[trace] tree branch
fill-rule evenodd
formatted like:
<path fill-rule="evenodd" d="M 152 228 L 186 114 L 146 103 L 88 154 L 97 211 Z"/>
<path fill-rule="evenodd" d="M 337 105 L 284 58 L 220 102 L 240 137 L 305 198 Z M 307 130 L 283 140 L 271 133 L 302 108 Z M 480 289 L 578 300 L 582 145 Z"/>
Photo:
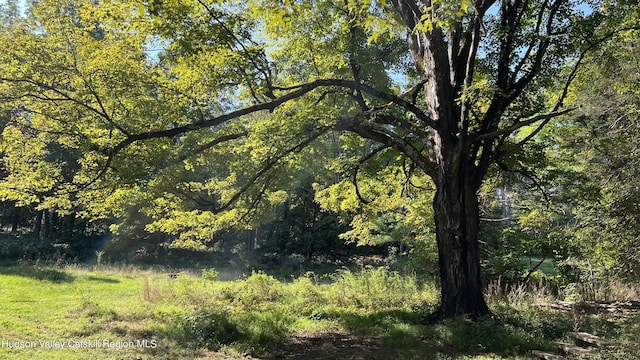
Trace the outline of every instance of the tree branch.
<path fill-rule="evenodd" d="M 371 203 L 374 200 L 366 200 L 362 195 L 359 189 L 357 178 L 358 173 L 361 165 L 362 165 L 369 160 L 376 156 L 379 152 L 388 148 L 386 145 L 382 145 L 372 151 L 372 152 L 361 158 L 355 166 L 355 168 L 353 171 L 352 180 L 353 186 L 354 184 L 356 194 L 360 202 L 367 204 Z"/>
<path fill-rule="evenodd" d="M 129 133 L 119 125 L 114 122 L 103 107 L 98 96 L 90 86 L 89 90 L 96 99 L 102 111 L 92 106 L 88 103 L 79 99 L 73 97 L 66 92 L 52 85 L 35 80 L 26 78 L 12 78 L 0 77 L 0 82 L 19 83 L 24 83 L 32 85 L 42 90 L 50 91 L 60 96 L 54 98 L 42 93 L 27 93 L 26 96 L 43 101 L 49 101 L 53 102 L 58 101 L 67 101 L 84 108 L 104 119 L 112 126 L 120 131 L 125 135 Z"/>
<path fill-rule="evenodd" d="M 241 133 L 236 133 L 222 136 L 215 139 L 204 144 L 200 145 L 188 154 L 184 154 L 178 157 L 178 161 L 180 162 L 185 160 L 192 156 L 199 154 L 219 144 L 224 142 L 241 138 L 246 136 L 249 134 L 246 132 L 239 132 Z"/>
<path fill-rule="evenodd" d="M 524 283 L 527 283 L 533 273 L 543 264 L 546 259 L 546 257 L 542 257 L 542 258 L 536 265 L 529 269 L 527 274 L 526 275 L 523 280 Z"/>
<path fill-rule="evenodd" d="M 220 212 L 229 208 L 247 191 L 254 185 L 256 181 L 262 177 L 283 159 L 287 156 L 295 152 L 298 152 L 305 148 L 319 137 L 327 132 L 332 128 L 329 127 L 322 127 L 303 141 L 287 149 L 280 154 L 265 163 L 260 170 L 255 173 L 226 203 L 214 210 L 214 212 Z"/>
<path fill-rule="evenodd" d="M 497 162 L 498 166 L 504 171 L 519 174 L 529 179 L 538 190 L 541 194 L 547 203 L 550 203 L 550 199 L 549 195 L 544 188 L 540 180 L 532 173 L 527 171 L 523 168 L 517 169 L 510 169 L 505 163 Z"/>
<path fill-rule="evenodd" d="M 575 107 L 558 111 L 554 111 L 549 113 L 543 114 L 538 115 L 522 121 L 517 122 L 509 127 L 505 128 L 492 132 L 478 135 L 474 138 L 474 142 L 479 142 L 496 138 L 502 135 L 509 134 L 523 127 L 534 123 L 543 120 L 550 120 L 556 117 L 570 112 L 576 109 Z"/>
<path fill-rule="evenodd" d="M 263 67 L 252 55 L 245 44 L 227 25 L 203 0 L 197 0 L 200 5 L 204 8 L 212 19 L 221 26 L 224 30 L 235 42 L 241 49 L 244 54 L 257 71 L 261 73 L 267 86 L 267 90 L 265 94 L 268 98 L 273 99 L 274 97 L 272 92 L 273 88 L 268 63 Z M 254 93 L 254 99 L 259 100 L 255 94 Z M 246 73 L 245 76 L 249 77 Z"/>
<path fill-rule="evenodd" d="M 421 119 L 431 124 L 429 117 L 421 110 L 414 105 L 396 96 L 354 81 L 338 79 L 322 79 L 297 86 L 296 89 L 269 102 L 257 104 L 203 121 L 177 127 L 169 129 L 145 132 L 129 136 L 118 144 L 111 150 L 110 157 L 112 158 L 125 148 L 130 145 L 136 142 L 157 138 L 171 138 L 192 131 L 215 126 L 237 118 L 261 111 L 273 111 L 279 106 L 287 102 L 301 97 L 320 87 L 342 87 L 356 90 L 359 89 L 371 95 L 385 100 L 389 100 L 413 113 Z"/>
<path fill-rule="evenodd" d="M 418 149 L 407 139 L 401 137 L 389 129 L 373 122 L 363 120 L 361 115 L 350 118 L 344 118 L 339 120 L 335 128 L 337 130 L 344 130 L 353 132 L 365 138 L 373 140 L 390 147 L 392 147 L 404 153 L 414 162 L 427 174 L 431 176 L 435 176 L 435 164 L 426 158 L 419 149 Z"/>

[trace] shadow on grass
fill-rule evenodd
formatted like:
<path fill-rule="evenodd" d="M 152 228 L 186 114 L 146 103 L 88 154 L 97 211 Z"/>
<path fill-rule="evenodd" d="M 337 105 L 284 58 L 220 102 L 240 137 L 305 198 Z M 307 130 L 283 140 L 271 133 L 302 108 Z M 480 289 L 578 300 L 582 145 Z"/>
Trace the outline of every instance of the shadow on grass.
<path fill-rule="evenodd" d="M 422 323 L 423 315 L 409 310 L 384 310 L 363 315 L 351 312 L 335 311 L 322 315 L 339 322 L 347 332 L 298 337 L 281 347 L 284 358 L 293 359 L 316 358 L 315 355 L 324 354 L 320 359 L 387 359 L 391 358 L 414 359 L 441 359 L 466 355 L 484 355 L 510 357 L 516 355 L 526 355 L 535 349 L 549 349 L 556 331 L 548 337 L 541 334 L 541 329 L 529 329 L 530 325 L 526 320 L 510 318 L 505 321 L 498 321 L 488 318 L 475 322 L 465 318 L 450 319 L 439 324 L 427 325 Z"/>
<path fill-rule="evenodd" d="M 74 281 L 75 277 L 63 271 L 53 268 L 49 266 L 24 264 L 17 264 L 19 265 L 0 266 L 0 274 L 21 276 L 43 281 L 47 281 L 53 283 L 70 283 Z"/>
<path fill-rule="evenodd" d="M 453 359 L 477 356 L 484 358 L 530 358 L 532 350 L 553 350 L 552 341 L 560 340 L 567 331 L 571 331 L 574 319 L 571 314 L 564 314 L 533 307 L 521 308 L 501 305 L 495 307 L 496 318 L 484 318 L 476 322 L 464 317 L 452 319 L 436 324 L 425 324 L 423 312 L 407 310 L 384 310 L 367 312 L 355 309 L 326 309 L 312 314 L 309 319 L 326 320 L 337 325 L 329 330 L 299 333 L 292 332 L 299 315 L 282 308 L 257 310 L 237 313 L 227 311 L 222 308 L 201 309 L 194 312 L 181 310 L 163 317 L 162 321 L 163 327 L 144 334 L 174 341 L 176 346 L 193 351 L 204 349 L 215 351 L 226 345 L 257 358 L 266 360 L 275 359 L 368 359 L 372 360 L 395 359 Z M 639 327 L 630 327 L 628 332 L 635 340 Z M 164 349 L 151 349 L 152 354 L 161 354 Z M 616 359 L 629 359 L 633 357 L 612 357 Z"/>
<path fill-rule="evenodd" d="M 324 330 L 308 333 L 292 333 L 292 328 L 298 316 L 282 308 L 230 314 L 221 308 L 204 309 L 194 312 L 177 312 L 163 319 L 163 324 L 168 325 L 155 334 L 161 338 L 172 339 L 186 348 L 193 349 L 205 348 L 216 352 L 222 345 L 228 345 L 262 359 L 432 359 L 445 359 L 469 356 L 504 357 L 529 356 L 532 350 L 548 350 L 552 348 L 551 341 L 556 340 L 571 326 L 571 319 L 558 317 L 551 313 L 532 309 L 523 310 L 508 307 L 496 309 L 498 320 L 488 317 L 475 322 L 463 317 L 452 319 L 436 324 L 424 324 L 424 312 L 408 310 L 384 310 L 367 312 L 353 309 L 327 309 L 314 313 L 309 319 L 327 320 L 338 325 L 338 329 Z"/>
<path fill-rule="evenodd" d="M 86 278 L 86 279 L 90 281 L 93 281 L 105 283 L 110 283 L 114 284 L 122 282 L 120 280 L 116 279 L 107 278 L 103 277 L 90 276 Z"/>

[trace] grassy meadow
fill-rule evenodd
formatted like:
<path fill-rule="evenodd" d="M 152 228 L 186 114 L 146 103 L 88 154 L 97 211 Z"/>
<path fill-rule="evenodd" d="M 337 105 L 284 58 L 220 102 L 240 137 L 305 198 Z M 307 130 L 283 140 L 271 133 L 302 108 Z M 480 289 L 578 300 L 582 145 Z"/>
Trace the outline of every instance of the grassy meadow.
<path fill-rule="evenodd" d="M 301 277 L 279 280 L 264 273 L 256 273 L 233 280 L 221 281 L 216 270 L 171 272 L 125 267 L 109 267 L 51 266 L 34 263 L 0 265 L 0 358 L 5 359 L 367 359 L 531 359 L 530 350 L 553 348 L 552 341 L 562 340 L 566 332 L 576 330 L 593 332 L 619 341 L 623 346 L 619 349 L 603 355 L 603 359 L 615 358 L 626 359 L 633 355 L 634 342 L 640 334 L 639 315 L 618 317 L 601 314 L 559 312 L 540 305 L 552 300 L 544 288 L 506 288 L 496 285 L 489 287 L 489 298 L 495 317 L 475 321 L 461 318 L 430 325 L 425 318 L 437 305 L 438 291 L 434 283 L 390 271 L 386 268 L 363 268 L 359 271 L 340 270 L 330 275 L 318 276 L 311 273 Z"/>

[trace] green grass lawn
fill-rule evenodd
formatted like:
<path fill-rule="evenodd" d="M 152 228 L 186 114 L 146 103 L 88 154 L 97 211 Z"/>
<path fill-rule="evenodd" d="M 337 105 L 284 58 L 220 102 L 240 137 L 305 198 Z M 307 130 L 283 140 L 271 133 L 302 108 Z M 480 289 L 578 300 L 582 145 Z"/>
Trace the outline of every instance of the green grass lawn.
<path fill-rule="evenodd" d="M 125 332 L 118 331 L 118 322 L 136 313 L 143 314 L 145 305 L 141 298 L 141 278 L 145 276 L 143 272 L 126 274 L 113 271 L 93 271 L 76 268 L 57 269 L 37 266 L 16 266 L 0 268 L 0 330 L 2 334 L 2 345 L 0 352 L 2 358 L 30 359 L 46 359 L 136 358 L 144 350 L 136 348 L 125 351 L 114 347 L 128 345 L 117 341 L 129 341 L 133 338 Z M 16 340 L 25 344 L 13 344 Z M 33 348 L 20 348 L 28 345 Z M 56 349 L 49 347 L 58 345 Z"/>
<path fill-rule="evenodd" d="M 540 265 L 536 270 L 541 272 L 546 275 L 550 276 L 554 276 L 559 273 L 555 267 L 553 259 L 546 258 Z M 543 258 L 536 256 L 529 257 L 523 257 L 519 259 L 520 264 L 526 269 L 528 270 L 532 269 L 539 264 L 539 262 L 543 260 Z"/>
<path fill-rule="evenodd" d="M 349 358 L 388 359 L 529 359 L 530 350 L 551 348 L 550 341 L 560 339 L 566 331 L 575 330 L 576 319 L 571 315 L 557 314 L 535 307 L 492 302 L 498 320 L 486 319 L 476 322 L 461 318 L 434 325 L 426 325 L 423 317 L 436 307 L 437 290 L 432 283 L 421 283 L 414 277 L 402 276 L 382 268 L 369 268 L 357 273 L 345 270 L 323 279 L 310 275 L 284 282 L 260 273 L 235 281 L 216 281 L 214 272 L 199 274 L 181 273 L 175 277 L 167 273 L 129 268 L 107 268 L 56 267 L 21 264 L 0 267 L 0 359 L 212 359 L 242 358 L 329 359 Z M 597 326 L 605 330 L 606 320 L 583 320 L 585 332 Z"/>

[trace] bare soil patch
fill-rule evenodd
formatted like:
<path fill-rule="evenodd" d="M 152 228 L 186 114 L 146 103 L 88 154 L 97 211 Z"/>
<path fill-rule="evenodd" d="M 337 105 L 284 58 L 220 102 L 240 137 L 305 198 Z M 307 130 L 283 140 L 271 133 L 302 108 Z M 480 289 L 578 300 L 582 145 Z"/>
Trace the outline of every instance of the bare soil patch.
<path fill-rule="evenodd" d="M 360 336 L 344 332 L 319 332 L 319 333 L 295 335 L 292 341 L 284 344 L 278 357 L 280 359 L 306 359 L 329 360 L 337 359 L 350 360 L 366 360 L 389 359 L 383 352 L 379 339 Z"/>

